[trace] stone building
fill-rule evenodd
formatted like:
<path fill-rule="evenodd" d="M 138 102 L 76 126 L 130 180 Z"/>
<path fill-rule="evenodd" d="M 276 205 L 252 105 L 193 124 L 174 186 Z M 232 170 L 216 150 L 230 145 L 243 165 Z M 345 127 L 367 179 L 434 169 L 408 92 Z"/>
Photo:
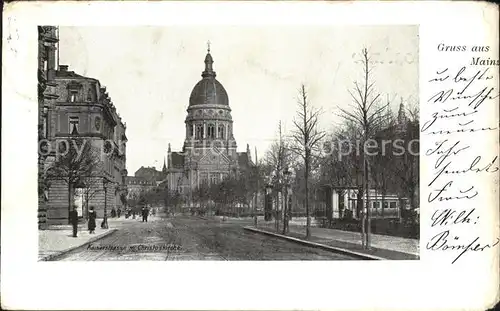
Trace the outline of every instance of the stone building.
<path fill-rule="evenodd" d="M 166 165 L 164 162 L 164 166 L 162 171 L 158 171 L 155 167 L 146 167 L 142 166 L 135 172 L 134 176 L 126 176 L 127 191 L 128 191 L 127 199 L 132 200 L 137 199 L 141 192 L 146 192 L 155 189 L 162 181 L 166 179 Z"/>
<path fill-rule="evenodd" d="M 59 38 L 58 33 L 58 28 L 53 26 L 39 26 L 38 29 L 38 119 L 38 135 L 39 149 L 41 145 L 40 142 L 48 138 L 49 134 L 48 118 L 49 112 L 55 105 L 55 100 L 57 99 L 55 78 L 57 62 L 57 51 Z M 38 217 L 39 229 L 45 229 L 47 225 L 47 217 L 48 185 L 44 169 L 47 158 L 44 151 L 38 152 L 38 192 L 39 196 L 38 211 Z"/>
<path fill-rule="evenodd" d="M 131 176 L 126 176 L 127 194 L 127 200 L 136 200 L 139 198 L 140 194 L 149 191 L 153 189 L 157 186 L 157 182 L 154 180 L 149 180 L 145 177 Z"/>
<path fill-rule="evenodd" d="M 155 185 L 157 185 L 163 181 L 166 177 L 166 164 L 164 163 L 163 169 L 162 171 L 158 171 L 155 167 L 146 167 L 142 166 L 135 172 L 134 176 L 143 178 L 148 181 Z"/>
<path fill-rule="evenodd" d="M 54 165 L 58 150 L 61 144 L 78 139 L 90 144 L 95 152 L 99 165 L 94 168 L 89 176 L 82 176 L 77 184 L 67 185 L 62 179 L 50 177 L 47 183 L 45 217 L 47 224 L 54 224 L 67 223 L 70 203 L 77 206 L 80 217 L 86 218 L 88 206 L 95 206 L 99 218 L 103 218 L 105 208 L 108 213 L 113 209 L 120 206 L 125 202 L 127 189 L 126 184 L 126 125 L 118 114 L 105 88 L 98 80 L 80 75 L 68 70 L 68 65 L 60 65 L 55 69 L 55 51 L 51 44 L 44 52 L 43 48 L 39 53 L 40 67 L 46 67 L 51 87 L 49 100 L 46 100 L 39 120 L 46 144 L 42 144 L 46 154 L 41 171 L 45 171 Z M 51 27 L 40 34 L 52 33 Z M 48 35 L 39 35 L 43 39 Z M 50 51 L 50 56 L 44 56 Z M 44 72 L 39 70 L 39 76 Z"/>
<path fill-rule="evenodd" d="M 224 87 L 216 78 L 216 73 L 213 69 L 214 62 L 209 49 L 204 61 L 205 68 L 201 75 L 202 79 L 195 85 L 190 95 L 185 122 L 185 141 L 181 152 L 172 151 L 169 143 L 167 155 L 167 177 L 166 182 L 168 189 L 185 194 L 189 194 L 202 183 L 217 183 L 230 174 L 235 174 L 253 166 L 248 145 L 246 152 L 237 152 L 237 144 L 233 135 L 233 123 L 228 95 Z"/>

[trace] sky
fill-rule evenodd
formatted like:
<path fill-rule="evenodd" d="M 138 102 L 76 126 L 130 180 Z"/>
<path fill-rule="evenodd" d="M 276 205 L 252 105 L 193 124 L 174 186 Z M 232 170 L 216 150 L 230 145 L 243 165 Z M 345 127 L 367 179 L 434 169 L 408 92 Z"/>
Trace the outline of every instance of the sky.
<path fill-rule="evenodd" d="M 347 107 L 352 101 L 349 91 L 356 80 L 361 80 L 362 68 L 359 61 L 362 48 L 367 47 L 373 58 L 373 75 L 376 90 L 384 100 L 391 100 L 391 108 L 397 111 L 401 99 L 409 105 L 418 105 L 418 44 L 418 26 L 329 26 L 179 26 L 151 27 L 60 27 L 59 64 L 69 65 L 69 70 L 98 80 L 105 86 L 127 128 L 127 170 L 131 176 L 142 166 L 154 166 L 161 170 L 169 142 L 173 151 L 181 151 L 185 136 L 185 119 L 191 91 L 200 79 L 209 40 L 217 78 L 227 91 L 232 112 L 234 135 L 240 151 L 245 151 L 248 143 L 254 158 L 254 148 L 257 148 L 258 158 L 262 158 L 270 145 L 277 137 L 278 123 L 281 119 L 285 135 L 293 129 L 293 119 L 296 113 L 298 91 L 301 84 L 305 85 L 312 105 L 323 110 L 319 125 L 322 130 L 332 131 L 341 121 L 337 115 L 339 107 Z"/>

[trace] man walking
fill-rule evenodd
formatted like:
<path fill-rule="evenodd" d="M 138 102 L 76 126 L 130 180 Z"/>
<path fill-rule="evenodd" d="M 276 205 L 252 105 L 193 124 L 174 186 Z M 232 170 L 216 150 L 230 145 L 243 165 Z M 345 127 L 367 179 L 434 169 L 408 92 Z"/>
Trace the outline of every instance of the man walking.
<path fill-rule="evenodd" d="M 73 230 L 73 237 L 77 237 L 78 221 L 78 215 L 77 208 L 78 207 L 74 206 L 72 211 L 71 211 L 69 216 L 70 218 L 70 223 L 72 224 Z"/>
<path fill-rule="evenodd" d="M 148 218 L 149 210 L 147 206 L 144 206 L 142 209 L 143 222 L 147 222 L 148 220 Z"/>

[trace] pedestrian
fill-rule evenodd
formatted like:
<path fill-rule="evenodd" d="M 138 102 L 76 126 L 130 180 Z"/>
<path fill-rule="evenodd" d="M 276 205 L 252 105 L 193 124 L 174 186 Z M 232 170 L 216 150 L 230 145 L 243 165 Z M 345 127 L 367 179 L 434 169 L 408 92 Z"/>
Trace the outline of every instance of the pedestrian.
<path fill-rule="evenodd" d="M 90 234 L 94 234 L 95 232 L 96 224 L 96 220 L 97 216 L 93 206 L 91 206 L 89 211 L 88 214 L 88 229 Z"/>
<path fill-rule="evenodd" d="M 112 208 L 111 213 L 111 217 L 114 218 L 116 217 L 116 212 L 115 208 Z"/>
<path fill-rule="evenodd" d="M 147 223 L 148 220 L 149 210 L 150 209 L 146 206 L 144 210 L 144 218 Z"/>
<path fill-rule="evenodd" d="M 118 208 L 117 213 L 117 217 L 120 218 L 121 214 L 121 208 Z"/>
<path fill-rule="evenodd" d="M 144 205 L 141 209 L 142 218 L 142 222 L 145 222 L 146 220 L 145 211 L 146 207 Z"/>
<path fill-rule="evenodd" d="M 77 207 L 75 206 L 73 206 L 73 210 L 71 211 L 69 216 L 70 218 L 70 223 L 72 224 L 73 232 L 73 237 L 77 237 L 78 221 L 78 214 Z"/>

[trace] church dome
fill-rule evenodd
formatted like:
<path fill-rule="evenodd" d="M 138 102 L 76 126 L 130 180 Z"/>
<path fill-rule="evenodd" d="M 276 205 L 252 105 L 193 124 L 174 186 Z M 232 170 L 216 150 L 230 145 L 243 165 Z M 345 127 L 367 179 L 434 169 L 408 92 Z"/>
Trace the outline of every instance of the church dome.
<path fill-rule="evenodd" d="M 189 101 L 189 106 L 210 105 L 223 105 L 228 106 L 228 96 L 226 91 L 220 82 L 213 78 L 209 78 L 205 77 L 196 84 L 191 93 Z"/>
<path fill-rule="evenodd" d="M 205 105 L 217 105 L 228 106 L 229 104 L 228 96 L 226 91 L 220 82 L 216 80 L 216 74 L 212 69 L 213 60 L 209 50 L 205 58 L 205 69 L 202 73 L 202 78 L 194 87 L 191 93 L 189 101 L 189 107 Z"/>

